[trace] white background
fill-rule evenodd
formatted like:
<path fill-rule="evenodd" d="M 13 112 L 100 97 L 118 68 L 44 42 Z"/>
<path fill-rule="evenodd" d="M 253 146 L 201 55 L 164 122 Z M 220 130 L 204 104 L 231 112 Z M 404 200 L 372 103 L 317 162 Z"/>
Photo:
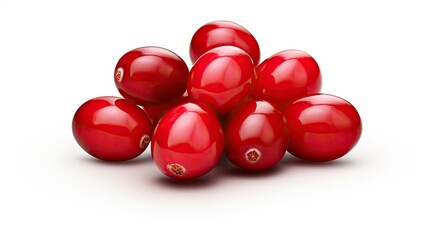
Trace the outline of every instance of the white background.
<path fill-rule="evenodd" d="M 234 239 L 428 239 L 428 185 L 429 179 L 427 94 L 429 61 L 428 10 L 423 1 L 254 1 L 191 1 L 54 1 L 40 0 L 36 1 L 0 0 L 0 80 L 1 102 L 0 133 L 1 145 L 0 168 L 0 239 Z M 118 59 L 127 51 L 140 46 L 153 45 L 165 47 L 179 54 L 190 64 L 188 46 L 194 31 L 207 22 L 220 19 L 234 21 L 246 27 L 259 41 L 263 59 L 279 51 L 291 48 L 306 50 L 319 62 L 323 76 L 323 92 L 338 95 L 351 101 L 361 114 L 364 126 L 361 141 L 347 156 L 325 165 L 302 163 L 287 156 L 272 172 L 256 175 L 242 174 L 224 161 L 209 175 L 191 184 L 176 184 L 161 174 L 152 162 L 148 151 L 134 161 L 116 164 L 105 163 L 89 157 L 74 141 L 71 130 L 71 120 L 76 109 L 86 100 L 100 95 L 118 95 L 113 82 L 113 69 Z"/>

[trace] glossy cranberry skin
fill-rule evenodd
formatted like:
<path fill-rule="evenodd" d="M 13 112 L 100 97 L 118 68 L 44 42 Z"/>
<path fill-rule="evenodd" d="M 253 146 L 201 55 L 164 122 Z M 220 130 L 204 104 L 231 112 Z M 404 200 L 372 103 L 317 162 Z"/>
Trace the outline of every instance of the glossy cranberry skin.
<path fill-rule="evenodd" d="M 321 90 L 322 79 L 320 69 L 316 61 L 308 54 L 299 50 L 286 50 L 275 54 L 262 62 L 256 69 L 256 78 L 253 84 L 253 96 L 257 99 L 263 99 L 271 102 L 280 107 L 284 107 L 290 100 L 317 93 Z"/>
<path fill-rule="evenodd" d="M 190 56 L 193 64 L 203 54 L 209 50 L 221 46 L 235 46 L 240 48 L 247 52 L 251 57 L 256 67 L 260 60 L 260 50 L 259 45 L 254 37 L 248 30 L 236 23 L 228 21 L 219 20 L 207 23 L 198 29 L 193 36 L 190 45 Z"/>
<path fill-rule="evenodd" d="M 147 114 L 152 123 L 153 129 L 157 125 L 162 116 L 169 110 L 178 105 L 186 103 L 190 101 L 188 96 L 183 95 L 180 97 L 172 101 L 159 105 L 152 106 L 148 105 L 143 107 L 143 108 Z"/>
<path fill-rule="evenodd" d="M 226 141 L 225 152 L 228 159 L 234 164 L 246 170 L 265 170 L 270 168 L 277 164 L 282 158 L 286 152 L 288 140 L 288 135 L 286 129 L 285 119 L 280 111 L 276 109 L 273 105 L 265 101 L 258 101 L 252 100 L 245 103 L 232 113 L 226 127 Z"/>
<path fill-rule="evenodd" d="M 129 160 L 138 156 L 146 149 L 150 142 L 151 130 L 151 125 L 150 121 L 143 110 L 137 106 L 122 98 L 105 96 L 92 99 L 86 102 L 78 108 L 73 118 L 72 125 L 72 130 L 76 141 L 86 152 L 93 156 L 102 160 L 111 161 L 122 161 Z"/>
<path fill-rule="evenodd" d="M 224 114 L 229 112 L 241 103 L 244 99 L 250 95 L 251 91 L 251 83 L 255 77 L 255 69 L 249 55 L 239 48 L 231 46 L 223 46 L 210 50 L 201 56 L 191 69 L 188 81 L 188 91 L 191 101 L 201 102 L 209 106 L 218 114 Z"/>
<path fill-rule="evenodd" d="M 162 117 L 154 131 L 151 147 L 152 152 L 152 156 L 158 168 L 167 176 L 178 179 L 193 179 L 201 176 L 207 173 L 215 167 L 219 160 L 223 150 L 224 144 L 224 137 L 222 129 L 218 120 L 213 112 L 206 106 L 194 103 L 186 103 L 173 108 Z"/>
<path fill-rule="evenodd" d="M 141 105 L 155 105 L 165 103 L 177 99 L 185 92 L 187 84 L 187 80 L 189 72 L 187 65 L 178 55 L 173 52 L 163 48 L 157 47 L 143 47 L 129 51 L 120 58 L 115 68 L 114 77 L 116 86 L 123 97 L 132 102 Z"/>
<path fill-rule="evenodd" d="M 347 154 L 357 143 L 361 135 L 362 129 L 362 125 L 360 115 L 353 105 L 347 101 L 339 97 L 325 94 L 315 94 L 317 95 L 308 96 L 294 101 L 286 107 L 284 114 L 286 118 L 290 140 L 288 151 L 293 155 L 302 159 L 319 162 L 335 160 Z"/>

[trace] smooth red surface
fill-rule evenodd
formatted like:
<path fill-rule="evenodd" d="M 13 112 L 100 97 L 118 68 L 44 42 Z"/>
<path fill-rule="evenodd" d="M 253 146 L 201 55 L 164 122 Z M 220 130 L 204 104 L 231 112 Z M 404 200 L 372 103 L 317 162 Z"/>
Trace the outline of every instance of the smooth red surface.
<path fill-rule="evenodd" d="M 260 49 L 256 40 L 248 30 L 236 23 L 228 21 L 214 21 L 206 24 L 199 28 L 195 33 L 192 38 L 190 46 L 190 56 L 193 63 L 203 54 L 209 50 L 221 46 L 235 46 L 241 48 L 249 54 L 253 60 L 255 66 L 260 62 Z"/>
<path fill-rule="evenodd" d="M 308 54 L 299 50 L 286 50 L 273 55 L 261 63 L 256 70 L 256 78 L 253 84 L 253 96 L 257 99 L 263 99 L 271 102 L 280 107 L 284 107 L 290 100 L 316 93 L 318 93 L 321 89 L 322 79 L 320 69 L 316 61 Z"/>
<path fill-rule="evenodd" d="M 290 142 L 287 150 L 293 155 L 299 158 L 314 161 L 328 161 L 337 159 L 348 153 L 357 143 L 361 135 L 362 129 L 361 119 L 358 112 L 352 104 L 345 100 L 336 96 L 324 94 L 318 94 L 298 99 L 287 106 L 284 115 L 287 121 L 288 130 L 290 137 Z"/>
<path fill-rule="evenodd" d="M 167 176 L 178 179 L 192 179 L 204 175 L 214 168 L 218 162 L 222 153 L 224 145 L 224 137 L 222 129 L 218 120 L 213 112 L 207 107 L 203 105 L 192 103 L 185 103 L 174 108 L 167 112 L 155 128 L 151 144 L 152 156 L 158 168 Z"/>
<path fill-rule="evenodd" d="M 245 103 L 232 113 L 227 124 L 226 131 L 226 142 L 225 151 L 226 155 L 231 162 L 240 167 L 247 170 L 264 170 L 272 167 L 280 161 L 284 155 L 286 151 L 288 140 L 288 135 L 286 131 L 286 127 L 284 118 L 281 112 L 275 108 L 269 103 L 265 101 L 258 101 L 252 100 Z M 252 150 L 257 152 L 256 158 L 251 159 Z"/>
<path fill-rule="evenodd" d="M 255 77 L 255 69 L 249 55 L 239 48 L 231 46 L 223 46 L 210 50 L 201 56 L 191 69 L 188 81 L 188 91 L 191 101 L 200 102 L 209 105 L 217 114 L 224 114 L 229 112 L 241 103 L 244 99 L 250 95 L 251 91 L 251 83 Z"/>
<path fill-rule="evenodd" d="M 130 51 L 122 56 L 115 67 L 114 78 L 116 86 L 123 97 L 130 101 L 140 105 L 153 105 L 162 104 L 177 99 L 185 92 L 187 84 L 187 80 L 189 72 L 187 65 L 178 55 L 166 49 L 158 47 L 142 47 Z"/>
<path fill-rule="evenodd" d="M 137 106 L 124 99 L 115 97 L 99 97 L 90 100 L 81 105 L 76 112 L 73 118 L 72 125 L 72 130 L 77 143 L 89 154 L 97 158 L 108 161 L 125 161 L 136 157 L 142 153 L 147 147 L 150 141 L 151 131 L 151 125 L 150 121 L 143 110 Z"/>
<path fill-rule="evenodd" d="M 143 107 L 143 108 L 147 114 L 152 123 L 153 127 L 154 128 L 155 128 L 161 118 L 166 112 L 172 108 L 181 104 L 186 103 L 190 101 L 188 96 L 183 95 L 177 99 L 167 103 L 159 105 L 151 106 L 148 105 Z"/>

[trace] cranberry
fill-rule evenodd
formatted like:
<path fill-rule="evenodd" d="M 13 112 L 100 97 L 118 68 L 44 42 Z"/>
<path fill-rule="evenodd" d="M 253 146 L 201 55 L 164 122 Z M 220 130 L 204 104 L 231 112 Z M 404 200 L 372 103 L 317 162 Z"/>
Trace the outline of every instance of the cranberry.
<path fill-rule="evenodd" d="M 177 99 L 185 92 L 189 70 L 185 62 L 176 54 L 166 49 L 158 47 L 142 47 L 130 51 L 121 57 L 115 68 L 114 77 L 116 86 L 123 97 L 130 101 L 140 105 L 153 105 L 165 103 Z"/>
<path fill-rule="evenodd" d="M 222 129 L 218 120 L 213 112 L 206 106 L 194 103 L 186 103 L 175 107 L 168 111 L 159 122 L 154 131 L 151 147 L 152 152 L 152 156 L 158 168 L 167 176 L 178 179 L 194 179 L 207 173 L 215 167 L 219 160 L 223 150 L 224 144 L 224 137 Z"/>
<path fill-rule="evenodd" d="M 239 48 L 231 46 L 223 46 L 210 50 L 201 56 L 191 69 L 188 81 L 188 93 L 192 101 L 201 102 L 211 107 L 216 113 L 221 114 L 227 113 L 240 104 L 244 99 L 250 95 L 251 89 L 251 83 L 254 79 L 255 75 L 255 69 L 249 55 Z"/>
<path fill-rule="evenodd" d="M 257 41 L 249 31 L 236 23 L 228 21 L 214 21 L 206 24 L 199 28 L 195 33 L 192 38 L 190 46 L 190 56 L 193 63 L 203 54 L 209 50 L 221 46 L 235 46 L 240 48 L 247 52 L 251 57 L 255 65 L 259 64 L 260 56 L 260 50 Z"/>
<path fill-rule="evenodd" d="M 90 100 L 81 105 L 76 112 L 73 118 L 72 125 L 73 134 L 78 144 L 88 153 L 93 156 L 102 160 L 111 161 L 125 161 L 136 157 L 142 153 L 149 145 L 151 133 L 151 125 L 150 121 L 142 109 L 124 99 L 115 97 L 99 97 Z"/>
<path fill-rule="evenodd" d="M 280 107 L 284 107 L 290 100 L 319 92 L 321 88 L 321 83 L 322 79 L 319 67 L 316 61 L 308 54 L 302 51 L 296 50 L 286 50 L 273 55 L 264 61 L 256 68 L 256 78 L 253 84 L 253 96 L 258 99 L 263 99 L 271 102 Z"/>
<path fill-rule="evenodd" d="M 232 113 L 226 127 L 226 144 L 225 151 L 226 155 L 231 162 L 240 167 L 249 170 L 264 170 L 272 167 L 282 159 L 286 151 L 288 140 L 284 118 L 281 112 L 275 108 L 269 103 L 265 101 L 258 101 L 252 100 L 245 103 Z"/>
<path fill-rule="evenodd" d="M 336 96 L 324 94 L 319 94 L 308 96 L 294 101 L 286 107 L 284 115 L 287 120 L 287 125 L 290 137 L 290 142 L 287 150 L 293 155 L 299 158 L 314 161 L 328 161 L 337 159 L 348 153 L 357 143 L 361 135 L 362 129 L 361 119 L 358 112 L 352 104 L 345 100 Z"/>

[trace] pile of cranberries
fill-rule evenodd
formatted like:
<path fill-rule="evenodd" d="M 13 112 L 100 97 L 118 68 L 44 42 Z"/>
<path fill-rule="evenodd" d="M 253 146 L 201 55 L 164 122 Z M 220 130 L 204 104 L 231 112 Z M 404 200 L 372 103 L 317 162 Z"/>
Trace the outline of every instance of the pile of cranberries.
<path fill-rule="evenodd" d="M 192 179 L 202 176 L 215 168 L 223 153 L 235 165 L 248 171 L 259 171 L 271 168 L 282 159 L 286 151 L 301 159 L 317 162 L 331 161 L 340 158 L 351 150 L 359 140 L 362 129 L 360 116 L 352 104 L 340 97 L 320 93 L 322 80 L 319 66 L 312 56 L 300 50 L 287 50 L 277 53 L 260 63 L 260 51 L 258 43 L 250 32 L 238 24 L 227 21 L 216 21 L 205 24 L 197 30 L 192 38 L 189 51 L 193 65 L 190 71 L 183 59 L 173 52 L 164 48 L 152 46 L 138 48 L 125 53 L 119 60 L 114 70 L 114 82 L 123 98 L 108 96 L 91 99 L 80 106 L 73 117 L 72 130 L 77 143 L 90 155 L 105 161 L 126 161 L 138 156 L 151 144 L 152 157 L 157 166 L 165 175 L 178 179 Z"/>

